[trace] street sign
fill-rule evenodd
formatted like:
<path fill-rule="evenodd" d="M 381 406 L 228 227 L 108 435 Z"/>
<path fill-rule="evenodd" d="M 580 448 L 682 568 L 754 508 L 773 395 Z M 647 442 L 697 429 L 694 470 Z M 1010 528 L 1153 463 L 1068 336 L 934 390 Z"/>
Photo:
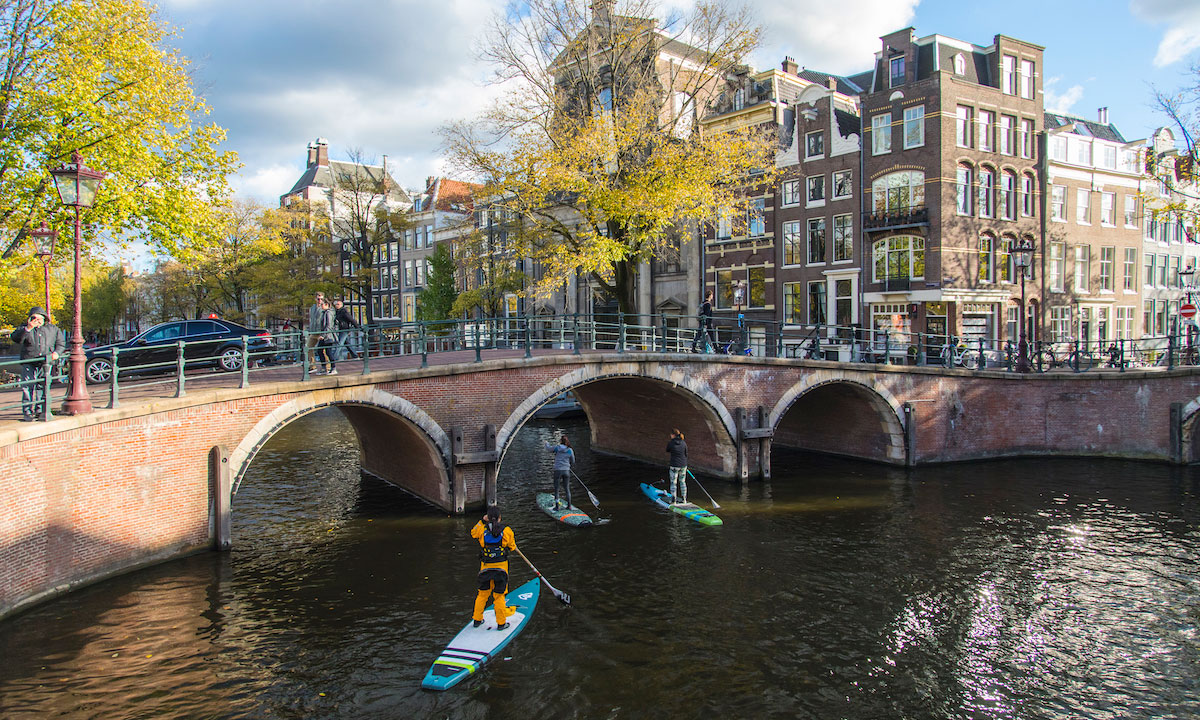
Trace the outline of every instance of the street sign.
<path fill-rule="evenodd" d="M 1186 320 L 1191 320 L 1197 316 L 1197 308 L 1195 304 L 1188 302 L 1181 305 L 1178 312 L 1180 317 Z"/>

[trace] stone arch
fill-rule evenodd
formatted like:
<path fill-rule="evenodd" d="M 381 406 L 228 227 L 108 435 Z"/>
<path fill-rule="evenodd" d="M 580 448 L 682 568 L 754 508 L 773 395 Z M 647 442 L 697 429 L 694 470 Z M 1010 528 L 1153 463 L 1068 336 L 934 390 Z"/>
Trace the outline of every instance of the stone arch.
<path fill-rule="evenodd" d="M 1200 431 L 1200 396 L 1185 404 L 1181 412 L 1181 431 L 1180 436 L 1182 461 L 1187 464 L 1200 463 L 1200 437 L 1196 437 Z"/>
<path fill-rule="evenodd" d="M 657 363 L 627 362 L 590 364 L 567 373 L 545 384 L 533 392 L 512 411 L 497 431 L 496 444 L 502 461 L 514 435 L 533 415 L 537 408 L 566 391 L 572 391 L 587 413 L 591 422 L 593 447 L 606 451 L 656 463 L 664 463 L 665 455 L 657 445 L 666 445 L 666 432 L 647 440 L 645 433 L 624 433 L 637 436 L 626 441 L 612 428 L 621 427 L 628 428 L 630 414 L 640 412 L 644 415 L 646 407 L 634 406 L 619 409 L 625 412 L 614 412 L 610 406 L 602 413 L 594 412 L 594 406 L 601 401 L 600 395 L 590 394 L 586 386 L 602 384 L 606 381 L 647 382 L 659 386 L 671 386 L 664 396 L 671 399 L 671 408 L 658 414 L 662 424 L 675 423 L 687 432 L 686 426 L 705 441 L 697 444 L 690 458 L 695 466 L 721 476 L 732 477 L 736 466 L 735 423 L 732 415 L 712 388 L 685 367 L 665 368 Z"/>
<path fill-rule="evenodd" d="M 453 502 L 449 471 L 451 451 L 450 438 L 430 416 L 408 400 L 368 385 L 362 385 L 303 393 L 282 404 L 255 424 L 229 456 L 235 492 L 254 457 L 270 438 L 284 426 L 302 416 L 326 407 L 337 407 L 343 411 L 358 435 L 363 469 L 444 509 L 453 510 Z M 396 472 L 402 467 L 409 478 L 419 478 L 420 482 L 402 479 Z M 404 457 L 404 463 L 397 462 L 397 457 Z"/>
<path fill-rule="evenodd" d="M 819 370 L 790 388 L 781 397 L 769 413 L 769 425 L 774 431 L 773 444 L 789 446 L 789 427 L 782 424 L 792 408 L 805 397 L 813 397 L 813 393 L 841 393 L 842 397 L 831 395 L 830 400 L 859 400 L 865 402 L 869 412 L 862 412 L 860 407 L 846 407 L 847 419 L 868 423 L 872 417 L 878 422 L 878 435 L 864 437 L 858 446 L 846 442 L 845 432 L 850 428 L 840 427 L 828 417 L 813 418 L 839 435 L 837 444 L 824 447 L 814 447 L 810 449 L 900 465 L 906 464 L 906 452 L 902 404 L 887 388 L 830 370 Z M 791 428 L 800 431 L 803 427 Z"/>

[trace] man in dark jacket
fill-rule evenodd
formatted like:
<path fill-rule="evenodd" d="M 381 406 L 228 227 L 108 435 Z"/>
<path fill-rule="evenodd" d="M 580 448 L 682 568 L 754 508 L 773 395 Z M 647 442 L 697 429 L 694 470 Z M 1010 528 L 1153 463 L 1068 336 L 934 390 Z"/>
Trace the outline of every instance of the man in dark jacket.
<path fill-rule="evenodd" d="M 358 360 L 359 356 L 348 343 L 351 328 L 359 329 L 360 325 L 351 315 L 348 309 L 344 305 L 342 300 L 338 299 L 334 301 L 335 315 L 335 320 L 337 328 L 337 354 L 340 361 L 348 354 Z"/>
<path fill-rule="evenodd" d="M 669 464 L 670 493 L 673 503 L 687 504 L 687 492 L 686 481 L 688 458 L 688 449 L 682 432 L 677 428 L 672 431 L 666 450 L 670 457 Z"/>
<path fill-rule="evenodd" d="M 693 338 L 691 346 L 691 353 L 706 353 L 710 347 L 715 345 L 711 332 L 712 327 L 714 294 L 713 290 L 707 290 L 699 314 L 699 326 Z"/>
<path fill-rule="evenodd" d="M 66 345 L 64 335 L 57 327 L 50 323 L 47 311 L 39 306 L 30 309 L 26 322 L 14 330 L 11 336 L 12 341 L 20 347 L 20 358 L 23 362 L 21 368 L 22 400 L 22 421 L 32 421 L 44 412 L 45 398 L 43 377 L 45 362 L 44 358 L 48 356 L 51 363 L 55 362 L 64 351 Z"/>

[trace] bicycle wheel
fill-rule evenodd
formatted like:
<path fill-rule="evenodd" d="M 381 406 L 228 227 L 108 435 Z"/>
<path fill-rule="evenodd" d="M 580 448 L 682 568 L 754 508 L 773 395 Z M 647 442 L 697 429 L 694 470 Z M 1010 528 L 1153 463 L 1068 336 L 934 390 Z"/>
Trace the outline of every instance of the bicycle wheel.
<path fill-rule="evenodd" d="M 1035 353 L 1031 359 L 1033 369 L 1039 372 L 1045 372 L 1051 370 L 1055 365 L 1055 359 L 1052 353 L 1046 350 L 1042 350 Z"/>
<path fill-rule="evenodd" d="M 961 357 L 961 364 L 965 369 L 972 370 L 980 369 L 981 363 L 980 353 L 976 351 L 964 351 Z"/>

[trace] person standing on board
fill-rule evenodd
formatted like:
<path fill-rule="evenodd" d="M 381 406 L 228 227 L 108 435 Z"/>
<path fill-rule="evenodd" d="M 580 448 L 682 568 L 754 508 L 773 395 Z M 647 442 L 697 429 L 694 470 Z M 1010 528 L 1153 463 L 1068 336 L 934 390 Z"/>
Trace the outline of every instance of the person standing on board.
<path fill-rule="evenodd" d="M 712 325 L 714 291 L 706 290 L 704 300 L 701 306 L 699 316 L 699 325 L 691 345 L 691 353 L 707 352 L 710 346 L 716 346 L 710 332 Z M 700 350 L 696 349 L 699 342 Z M 702 336 L 705 340 L 700 342 Z"/>
<path fill-rule="evenodd" d="M 670 457 L 669 465 L 670 493 L 673 502 L 686 503 L 687 499 L 686 477 L 688 460 L 687 447 L 683 433 L 677 428 L 672 431 L 666 450 Z M 679 492 L 677 495 L 677 483 Z"/>
<path fill-rule="evenodd" d="M 545 448 L 555 454 L 553 469 L 553 481 L 555 509 L 559 509 L 560 501 L 560 481 L 565 492 L 567 508 L 572 506 L 570 483 L 570 473 L 575 462 L 575 457 L 567 436 L 562 434 L 559 444 L 553 445 L 546 443 Z"/>
<path fill-rule="evenodd" d="M 516 550 L 515 536 L 511 528 L 501 522 L 501 516 L 498 506 L 488 506 L 486 514 L 471 530 L 471 536 L 480 542 L 480 571 L 478 577 L 478 593 L 474 604 L 473 627 L 479 627 L 483 621 L 483 613 L 489 598 L 493 598 L 497 630 L 508 628 L 507 620 L 509 613 L 505 600 L 508 582 L 508 553 Z"/>

